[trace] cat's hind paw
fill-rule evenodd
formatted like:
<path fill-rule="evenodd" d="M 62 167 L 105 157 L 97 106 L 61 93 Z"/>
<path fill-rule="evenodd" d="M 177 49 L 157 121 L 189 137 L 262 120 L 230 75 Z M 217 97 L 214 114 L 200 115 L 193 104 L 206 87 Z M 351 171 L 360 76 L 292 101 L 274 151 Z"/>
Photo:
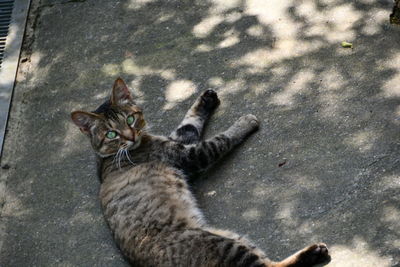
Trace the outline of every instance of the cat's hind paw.
<path fill-rule="evenodd" d="M 300 253 L 298 256 L 298 263 L 296 266 L 306 267 L 321 266 L 326 264 L 330 262 L 331 258 L 327 246 L 323 243 L 318 243 L 320 244 L 315 244 L 310 246 L 306 248 L 302 251 Z"/>

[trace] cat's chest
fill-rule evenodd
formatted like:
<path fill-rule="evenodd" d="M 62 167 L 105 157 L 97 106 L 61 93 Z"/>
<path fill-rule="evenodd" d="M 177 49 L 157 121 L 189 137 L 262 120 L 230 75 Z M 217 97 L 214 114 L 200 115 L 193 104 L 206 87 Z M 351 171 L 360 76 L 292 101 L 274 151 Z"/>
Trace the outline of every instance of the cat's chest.
<path fill-rule="evenodd" d="M 136 165 L 126 169 L 109 173 L 105 178 L 100 189 L 100 199 L 104 208 L 111 202 L 109 201 L 117 199 L 124 192 L 135 195 L 141 195 L 152 194 L 157 191 L 160 191 L 160 193 L 181 190 L 181 188 L 187 189 L 186 183 L 181 173 L 175 169 L 160 162 L 153 162 Z"/>
<path fill-rule="evenodd" d="M 104 182 L 101 184 L 99 196 L 101 201 L 104 206 L 110 202 L 117 195 L 123 190 L 129 187 L 132 191 L 132 188 L 136 181 L 137 180 L 144 177 L 137 171 L 138 167 L 136 166 L 123 171 L 117 171 L 109 173 L 108 175 L 104 177 Z"/>
<path fill-rule="evenodd" d="M 100 197 L 105 217 L 113 231 L 120 233 L 124 233 L 124 222 L 128 221 L 137 223 L 139 228 L 145 228 L 151 225 L 166 225 L 165 220 L 169 218 L 181 222 L 191 227 L 196 227 L 203 223 L 202 213 L 198 210 L 195 200 L 192 195 L 182 173 L 175 169 L 161 163 L 155 163 L 136 167 L 124 173 L 116 173 L 102 184 L 100 192 Z"/>

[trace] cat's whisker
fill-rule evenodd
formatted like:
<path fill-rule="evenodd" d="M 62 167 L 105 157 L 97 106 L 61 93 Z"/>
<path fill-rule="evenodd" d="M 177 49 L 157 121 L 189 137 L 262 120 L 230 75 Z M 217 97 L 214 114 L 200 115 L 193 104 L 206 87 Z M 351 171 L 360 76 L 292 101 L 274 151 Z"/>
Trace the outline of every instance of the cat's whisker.
<path fill-rule="evenodd" d="M 129 155 L 129 153 L 127 149 L 128 148 L 124 149 L 125 154 L 129 162 L 133 165 L 134 165 L 134 164 L 131 159 Z"/>
<path fill-rule="evenodd" d="M 118 169 L 121 169 L 120 161 L 122 153 L 123 153 L 123 149 L 121 147 L 117 152 L 113 160 L 112 164 L 116 163 L 115 164 Z"/>
<path fill-rule="evenodd" d="M 118 151 L 120 151 L 118 159 L 118 169 L 121 170 L 121 159 L 123 155 L 123 150 L 121 147 L 120 150 Z"/>
<path fill-rule="evenodd" d="M 118 156 L 119 150 L 118 150 L 113 159 L 112 164 L 113 166 L 114 164 L 114 162 L 115 164 Z"/>
<path fill-rule="evenodd" d="M 118 150 L 116 154 L 115 155 L 114 159 L 116 159 L 117 158 L 120 151 Z"/>

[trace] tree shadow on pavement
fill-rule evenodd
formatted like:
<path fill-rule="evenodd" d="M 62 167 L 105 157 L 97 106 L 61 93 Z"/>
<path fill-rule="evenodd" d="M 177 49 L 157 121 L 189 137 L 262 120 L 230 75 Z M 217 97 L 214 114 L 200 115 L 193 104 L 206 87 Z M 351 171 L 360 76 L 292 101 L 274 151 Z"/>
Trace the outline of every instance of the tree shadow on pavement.
<path fill-rule="evenodd" d="M 69 112 L 77 108 L 92 109 L 106 98 L 114 79 L 120 75 L 131 85 L 155 133 L 166 134 L 176 126 L 199 93 L 206 88 L 216 89 L 223 102 L 208 126 L 206 137 L 225 129 L 243 114 L 254 113 L 263 125 L 258 132 L 198 181 L 192 186 L 206 217 L 213 226 L 234 230 L 251 238 L 274 260 L 280 259 L 313 242 L 325 241 L 332 248 L 333 260 L 329 266 L 398 266 L 400 259 L 399 166 L 397 156 L 399 152 L 400 40 L 399 29 L 388 25 L 391 1 L 364 1 L 324 0 L 280 1 L 235 0 L 225 1 L 88 1 L 77 3 L 43 1 L 32 57 L 33 71 L 20 86 L 13 102 L 22 104 L 13 108 L 15 114 L 11 121 L 11 131 L 16 135 L 7 138 L 5 159 L 13 162 L 7 181 L 8 195 L 2 216 L 6 233 L 2 248 L 1 263 L 10 266 L 29 263 L 43 266 L 55 263 L 86 266 L 125 266 L 103 221 L 97 199 L 98 184 L 88 142 L 68 120 Z M 352 42 L 355 49 L 346 49 L 339 46 L 342 41 Z"/>

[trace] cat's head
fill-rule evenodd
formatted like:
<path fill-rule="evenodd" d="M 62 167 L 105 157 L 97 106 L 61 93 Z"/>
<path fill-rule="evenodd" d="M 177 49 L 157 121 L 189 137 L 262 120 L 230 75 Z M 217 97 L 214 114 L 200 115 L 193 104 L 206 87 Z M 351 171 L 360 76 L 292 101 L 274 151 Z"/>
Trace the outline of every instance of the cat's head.
<path fill-rule="evenodd" d="M 116 154 L 119 150 L 129 150 L 137 148 L 140 145 L 145 123 L 141 109 L 136 105 L 128 88 L 122 79 L 118 78 L 115 82 L 112 91 L 111 97 L 93 112 L 79 111 L 75 111 L 70 114 L 73 121 L 79 128 L 82 132 L 90 138 L 92 146 L 96 153 L 102 157 L 105 157 Z"/>

